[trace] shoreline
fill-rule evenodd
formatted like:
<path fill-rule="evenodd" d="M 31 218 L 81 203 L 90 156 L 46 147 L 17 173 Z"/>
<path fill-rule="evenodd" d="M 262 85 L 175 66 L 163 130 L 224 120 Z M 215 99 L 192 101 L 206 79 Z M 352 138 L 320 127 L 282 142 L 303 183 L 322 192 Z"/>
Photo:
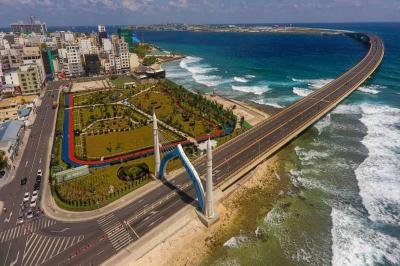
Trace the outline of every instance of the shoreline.
<path fill-rule="evenodd" d="M 244 219 L 241 214 L 247 211 L 247 205 L 252 204 L 252 199 L 257 193 L 261 193 L 266 190 L 272 194 L 271 200 L 271 204 L 275 202 L 275 198 L 278 197 L 281 190 L 281 185 L 277 174 L 279 170 L 280 164 L 278 155 L 275 155 L 258 166 L 255 170 L 247 175 L 241 181 L 236 184 L 237 188 L 223 199 L 223 200 L 214 206 L 220 216 L 220 220 L 209 228 L 206 228 L 197 217 L 186 224 L 176 232 L 143 256 L 129 265 L 162 265 L 167 266 L 172 265 L 176 266 L 191 265 L 200 265 L 211 256 L 214 250 L 221 247 L 233 236 L 240 234 L 242 222 L 238 220 Z M 249 223 L 248 228 L 255 226 Z"/>

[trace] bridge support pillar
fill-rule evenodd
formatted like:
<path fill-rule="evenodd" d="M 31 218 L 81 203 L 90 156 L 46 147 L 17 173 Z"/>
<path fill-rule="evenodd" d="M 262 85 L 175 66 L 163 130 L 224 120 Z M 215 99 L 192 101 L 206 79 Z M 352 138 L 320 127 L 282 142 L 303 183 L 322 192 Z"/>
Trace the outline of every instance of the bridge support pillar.
<path fill-rule="evenodd" d="M 153 111 L 153 136 L 154 154 L 154 162 L 155 166 L 154 173 L 155 177 L 158 178 L 160 177 L 159 168 L 160 170 L 160 148 L 159 141 L 158 130 L 157 119 L 155 114 Z"/>

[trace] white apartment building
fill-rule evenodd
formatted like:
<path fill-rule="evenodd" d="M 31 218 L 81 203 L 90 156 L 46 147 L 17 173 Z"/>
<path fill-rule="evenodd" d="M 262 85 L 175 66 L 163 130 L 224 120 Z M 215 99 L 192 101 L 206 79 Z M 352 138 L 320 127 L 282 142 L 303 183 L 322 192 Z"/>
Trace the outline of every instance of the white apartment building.
<path fill-rule="evenodd" d="M 67 45 L 65 51 L 63 50 L 65 49 L 59 49 L 59 55 L 62 55 L 62 63 L 63 69 L 67 77 L 74 77 L 81 76 L 84 72 L 81 59 L 81 55 L 79 47 L 79 45 L 75 44 L 70 44 L 72 45 Z"/>
<path fill-rule="evenodd" d="M 103 25 L 98 25 L 98 32 L 105 32 L 106 30 L 105 26 Z"/>
<path fill-rule="evenodd" d="M 73 33 L 68 31 L 69 32 L 64 32 L 64 39 L 66 43 L 73 43 L 75 41 L 75 37 Z"/>
<path fill-rule="evenodd" d="M 103 48 L 102 46 L 104 52 L 106 53 L 110 53 L 111 52 L 113 47 L 112 48 L 112 43 L 110 39 L 106 38 L 102 39 Z"/>

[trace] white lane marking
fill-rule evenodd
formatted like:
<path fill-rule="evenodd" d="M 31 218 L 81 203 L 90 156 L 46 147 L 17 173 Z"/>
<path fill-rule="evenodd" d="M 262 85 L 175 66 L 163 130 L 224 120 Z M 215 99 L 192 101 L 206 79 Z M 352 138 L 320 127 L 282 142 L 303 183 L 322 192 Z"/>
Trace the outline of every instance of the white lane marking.
<path fill-rule="evenodd" d="M 6 265 L 6 264 L 8 257 L 12 242 L 10 242 L 8 250 L 6 256 L 4 265 Z"/>
<path fill-rule="evenodd" d="M 65 240 L 65 238 L 63 238 L 57 251 L 55 254 L 55 255 L 59 254 L 60 251 L 62 246 L 63 246 L 63 244 Z"/>
<path fill-rule="evenodd" d="M 49 232 L 56 233 L 62 233 L 70 229 L 71 228 L 65 228 L 61 230 L 55 230 Z"/>
<path fill-rule="evenodd" d="M 38 236 L 40 240 L 40 238 L 38 234 L 34 234 L 34 240 L 32 236 L 31 239 L 28 243 L 27 241 L 27 244 L 28 248 L 26 249 L 25 247 L 25 251 L 23 257 L 23 261 L 24 259 L 32 249 L 30 249 L 34 246 L 33 245 L 37 238 Z"/>
<path fill-rule="evenodd" d="M 30 257 L 28 257 L 28 262 L 29 260 L 30 265 L 39 265 L 39 263 L 37 263 L 35 264 L 36 259 L 38 259 L 38 262 L 39 262 L 39 259 L 42 253 L 39 252 L 42 251 L 43 253 L 50 239 L 46 238 L 45 238 L 41 241 L 41 244 L 37 250 L 34 250 L 33 249 L 31 257 L 34 253 L 34 255 L 30 261 Z M 43 245 L 43 249 L 42 247 Z"/>
<path fill-rule="evenodd" d="M 12 210 L 9 215 L 9 217 L 4 219 L 5 220 L 3 221 L 8 223 L 10 220 L 13 213 Z"/>
<path fill-rule="evenodd" d="M 95 255 L 97 256 L 104 252 L 104 250 L 102 250 Z"/>
<path fill-rule="evenodd" d="M 140 237 L 139 236 L 130 224 L 126 223 L 126 224 L 132 231 L 136 236 L 139 240 Z"/>
<path fill-rule="evenodd" d="M 41 241 L 41 235 L 38 242 L 37 240 L 37 242 L 34 246 L 34 247 L 30 252 L 29 256 L 26 258 L 25 263 L 22 264 L 25 265 L 27 261 L 28 262 L 33 262 L 34 258 L 37 256 L 37 252 L 33 252 L 36 250 L 40 250 L 44 243 L 44 241 Z M 34 256 L 31 261 L 30 259 L 34 254 Z M 39 247 L 37 248 L 36 248 L 37 246 Z M 37 245 L 39 244 L 39 246 Z"/>
<path fill-rule="evenodd" d="M 53 253 L 55 256 L 56 254 L 54 254 L 56 250 L 57 250 L 58 244 L 61 240 L 62 239 L 57 239 L 57 241 L 54 246 L 54 248 L 50 255 L 50 259 L 51 258 L 53 257 Z"/>
<path fill-rule="evenodd" d="M 56 237 L 53 237 L 51 241 L 51 243 L 49 247 L 47 250 L 46 254 L 44 255 L 44 259 L 42 260 L 46 260 L 48 253 L 49 255 L 50 250 L 52 250 L 50 247 L 54 247 L 53 246 L 54 241 L 55 243 Z"/>
<path fill-rule="evenodd" d="M 15 260 L 10 263 L 10 266 L 14 266 L 17 262 L 19 257 L 19 252 L 20 252 L 18 249 L 17 255 Z"/>

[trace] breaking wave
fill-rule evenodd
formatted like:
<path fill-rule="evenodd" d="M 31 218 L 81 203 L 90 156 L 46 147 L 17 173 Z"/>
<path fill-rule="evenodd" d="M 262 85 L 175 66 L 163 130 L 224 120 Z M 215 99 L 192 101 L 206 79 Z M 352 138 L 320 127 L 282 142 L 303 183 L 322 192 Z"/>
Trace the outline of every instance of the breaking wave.
<path fill-rule="evenodd" d="M 272 89 L 267 86 L 256 86 L 258 85 L 252 86 L 238 86 L 232 85 L 232 89 L 234 90 L 243 92 L 248 93 L 253 93 L 257 95 L 262 95 L 262 94 L 271 90 Z"/>
<path fill-rule="evenodd" d="M 197 57 L 188 56 L 181 60 L 179 66 L 184 69 L 185 69 L 191 73 L 192 77 L 196 82 L 204 85 L 210 87 L 217 86 L 224 83 L 229 82 L 229 80 L 226 80 L 212 72 L 218 71 L 218 68 L 210 67 L 208 64 L 202 63 L 203 58 Z"/>
<path fill-rule="evenodd" d="M 400 183 L 400 109 L 385 106 L 369 104 L 361 104 L 360 106 L 362 113 L 361 121 L 367 128 L 367 134 L 362 141 L 369 152 L 368 156 L 355 171 L 363 204 L 368 211 L 370 219 L 377 222 L 391 223 L 400 225 L 400 195 L 399 191 Z"/>

